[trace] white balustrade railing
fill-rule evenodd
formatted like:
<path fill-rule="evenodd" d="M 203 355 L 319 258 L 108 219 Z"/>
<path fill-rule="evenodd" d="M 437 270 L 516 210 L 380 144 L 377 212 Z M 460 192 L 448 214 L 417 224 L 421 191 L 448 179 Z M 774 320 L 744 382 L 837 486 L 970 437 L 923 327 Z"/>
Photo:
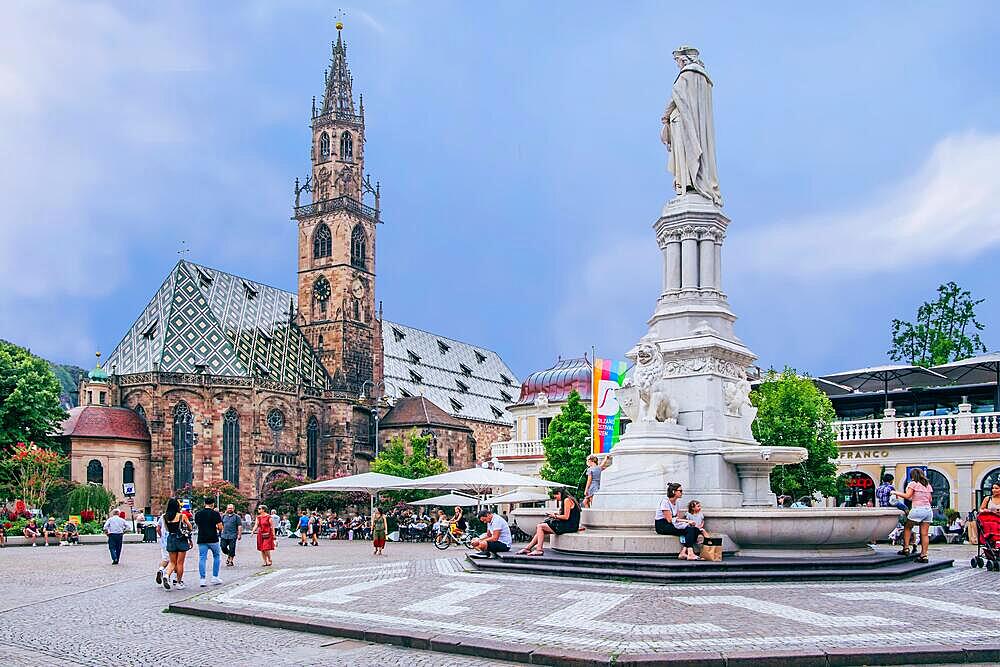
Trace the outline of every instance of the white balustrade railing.
<path fill-rule="evenodd" d="M 1000 412 L 982 413 L 960 412 L 956 414 L 913 417 L 900 417 L 890 416 L 880 419 L 850 420 L 833 423 L 839 441 L 861 441 L 872 440 L 929 438 L 962 435 L 1000 435 Z"/>
<path fill-rule="evenodd" d="M 896 418 L 896 438 L 914 438 L 955 435 L 957 431 L 957 415 L 952 415 L 942 416 L 912 417 Z"/>
<path fill-rule="evenodd" d="M 499 458 L 508 457 L 519 457 L 544 456 L 544 449 L 541 440 L 533 440 L 531 441 L 510 441 L 494 443 L 492 446 L 492 456 Z"/>

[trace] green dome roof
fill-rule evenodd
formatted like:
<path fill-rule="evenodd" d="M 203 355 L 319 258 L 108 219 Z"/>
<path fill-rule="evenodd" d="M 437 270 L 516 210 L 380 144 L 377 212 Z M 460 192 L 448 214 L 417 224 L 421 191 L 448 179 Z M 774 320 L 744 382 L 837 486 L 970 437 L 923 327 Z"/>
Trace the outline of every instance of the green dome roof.
<path fill-rule="evenodd" d="M 89 379 L 93 381 L 107 381 L 109 376 L 106 371 L 99 366 L 95 366 L 88 374 Z"/>

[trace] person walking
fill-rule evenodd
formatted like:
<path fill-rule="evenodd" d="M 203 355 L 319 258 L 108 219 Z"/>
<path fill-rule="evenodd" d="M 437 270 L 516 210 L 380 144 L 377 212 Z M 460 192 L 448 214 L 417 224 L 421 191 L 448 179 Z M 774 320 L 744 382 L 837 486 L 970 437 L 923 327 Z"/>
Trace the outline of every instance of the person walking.
<path fill-rule="evenodd" d="M 582 504 L 584 508 L 590 508 L 594 494 L 599 490 L 601 481 L 602 472 L 610 466 L 612 462 L 612 456 L 606 456 L 603 463 L 598 464 L 598 456 L 591 454 L 587 459 L 586 484 Z"/>
<path fill-rule="evenodd" d="M 103 531 L 108 537 L 108 545 L 113 565 L 118 565 L 121 557 L 124 533 L 128 528 L 128 524 L 118 511 L 114 511 L 106 521 L 103 526 Z"/>
<path fill-rule="evenodd" d="M 219 574 L 221 562 L 220 533 L 224 526 L 222 517 L 215 508 L 215 500 L 209 496 L 204 502 L 204 507 L 195 514 L 194 522 L 197 527 L 197 540 L 199 551 L 199 585 L 204 588 L 207 584 L 206 577 L 207 556 L 210 551 L 213 557 L 212 568 L 213 574 L 211 582 L 214 586 L 222 583 Z"/>
<path fill-rule="evenodd" d="M 372 556 L 382 555 L 386 542 L 387 532 L 387 520 L 381 509 L 376 506 L 370 524 L 374 551 Z"/>
<path fill-rule="evenodd" d="M 922 563 L 928 563 L 929 535 L 929 527 L 933 518 L 932 499 L 933 489 L 923 471 L 919 468 L 912 468 L 909 474 L 910 480 L 904 492 L 891 492 L 897 497 L 912 501 L 912 507 L 907 515 L 903 535 L 903 547 L 897 554 L 907 556 L 912 553 L 910 542 L 912 535 L 912 528 L 915 524 L 919 526 L 920 554 L 915 561 Z"/>
<path fill-rule="evenodd" d="M 298 530 L 300 537 L 299 546 L 307 546 L 307 538 L 310 520 L 306 510 L 301 510 L 298 522 Z"/>
<path fill-rule="evenodd" d="M 257 518 L 253 530 L 256 534 L 257 548 L 261 555 L 263 566 L 272 566 L 271 553 L 275 547 L 275 536 L 271 516 L 264 505 L 259 505 L 257 509 Z"/>
<path fill-rule="evenodd" d="M 234 566 L 234 560 L 236 553 L 236 542 L 241 539 L 243 530 L 242 521 L 239 515 L 235 511 L 233 503 L 226 506 L 226 512 L 222 516 L 222 522 L 223 526 L 220 538 L 220 545 L 223 552 L 227 557 L 226 565 L 231 567 Z"/>
<path fill-rule="evenodd" d="M 185 589 L 183 579 L 186 554 L 192 547 L 191 539 L 192 525 L 186 514 L 182 512 L 179 501 L 175 498 L 169 498 L 164 515 L 164 522 L 167 533 L 167 544 L 166 548 L 169 558 L 169 562 L 163 574 L 162 583 L 165 590 L 171 590 L 171 573 L 175 576 L 174 586 L 179 589 Z"/>
<path fill-rule="evenodd" d="M 157 585 L 162 585 L 165 570 L 170 562 L 170 557 L 167 548 L 167 542 L 168 532 L 165 523 L 165 513 L 159 516 L 156 526 L 156 531 L 159 544 L 161 548 L 161 560 L 156 574 L 155 579 Z"/>
<path fill-rule="evenodd" d="M 314 509 L 309 519 L 308 527 L 310 542 L 311 546 L 318 546 L 318 540 L 321 527 L 321 521 L 318 514 Z"/>

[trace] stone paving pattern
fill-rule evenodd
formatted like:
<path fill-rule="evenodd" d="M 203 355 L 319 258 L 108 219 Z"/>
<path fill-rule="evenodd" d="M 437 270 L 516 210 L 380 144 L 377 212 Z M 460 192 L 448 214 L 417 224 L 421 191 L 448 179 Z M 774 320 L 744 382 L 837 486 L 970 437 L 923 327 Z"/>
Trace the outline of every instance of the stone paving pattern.
<path fill-rule="evenodd" d="M 237 664 L 249 665 L 496 665 L 497 660 L 442 654 L 161 612 L 171 602 L 189 600 L 226 609 L 248 609 L 364 625 L 390 631 L 400 629 L 606 653 L 775 650 L 927 644 L 997 644 L 1000 640 L 999 574 L 968 568 L 968 547 L 938 548 L 931 557 L 955 557 L 957 567 L 905 582 L 879 583 L 650 585 L 624 582 L 467 573 L 459 550 L 440 552 L 425 544 L 389 544 L 385 558 L 372 558 L 367 543 L 324 542 L 318 547 L 301 547 L 282 539 L 272 568 L 262 568 L 250 541 L 240 542 L 239 567 L 221 570 L 227 585 L 202 589 L 197 586 L 197 553 L 189 554 L 186 591 L 163 591 L 151 579 L 159 555 L 156 545 L 127 545 L 120 567 L 110 565 L 105 547 L 96 546 L 0 549 L 0 664 L 167 665 Z"/>

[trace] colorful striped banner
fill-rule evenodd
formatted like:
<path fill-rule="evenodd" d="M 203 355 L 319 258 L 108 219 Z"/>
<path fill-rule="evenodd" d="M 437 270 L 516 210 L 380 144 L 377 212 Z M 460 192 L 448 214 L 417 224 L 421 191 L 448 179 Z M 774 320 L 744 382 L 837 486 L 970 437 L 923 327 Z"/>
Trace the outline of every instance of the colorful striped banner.
<path fill-rule="evenodd" d="M 621 410 L 615 395 L 615 390 L 623 384 L 628 366 L 627 362 L 604 359 L 595 359 L 593 367 L 592 395 L 592 451 L 596 454 L 608 454 L 621 437 Z"/>

